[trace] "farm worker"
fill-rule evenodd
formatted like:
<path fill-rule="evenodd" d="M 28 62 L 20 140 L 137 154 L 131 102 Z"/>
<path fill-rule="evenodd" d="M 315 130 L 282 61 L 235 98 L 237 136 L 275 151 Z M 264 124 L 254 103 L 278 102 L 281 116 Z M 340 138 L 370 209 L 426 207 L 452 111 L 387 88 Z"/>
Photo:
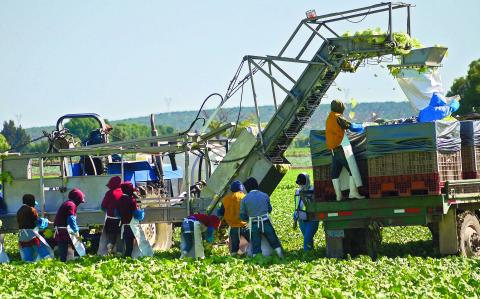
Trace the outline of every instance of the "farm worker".
<path fill-rule="evenodd" d="M 120 218 L 115 215 L 115 207 L 118 201 L 119 201 L 123 194 L 121 187 L 121 177 L 117 176 L 113 176 L 106 185 L 109 189 L 106 193 L 101 204 L 101 208 L 106 214 L 106 216 L 102 232 L 100 239 L 99 246 L 97 254 L 102 256 L 113 251 L 115 246 L 120 240 Z"/>
<path fill-rule="evenodd" d="M 419 113 L 419 122 L 429 122 L 437 120 L 441 120 L 450 117 L 452 113 L 456 111 L 460 108 L 460 104 L 458 99 L 453 97 L 448 99 L 440 93 L 434 92 L 431 98 L 429 105 L 423 109 Z"/>
<path fill-rule="evenodd" d="M 310 217 L 306 211 L 306 203 L 310 200 L 307 194 L 302 193 L 304 192 L 313 191 L 313 189 L 310 184 L 310 176 L 306 173 L 302 173 L 297 176 L 296 183 L 299 186 L 295 193 L 295 205 L 294 220 L 298 221 L 300 229 L 304 238 L 304 251 L 312 250 L 314 247 L 314 237 L 318 229 L 319 221 L 314 219 L 310 219 Z"/>
<path fill-rule="evenodd" d="M 4 234 L 0 234 L 0 263 L 8 263 L 9 261 L 8 255 L 6 254 L 4 244 Z M 7 213 L 7 209 L 3 196 L 3 187 L 1 183 L 0 185 L 0 214 L 5 214 Z M 2 226 L 2 222 L 0 219 L 0 229 Z"/>
<path fill-rule="evenodd" d="M 3 263 L 7 263 L 10 261 L 8 256 L 5 251 L 4 242 L 4 234 L 0 234 L 0 264 Z M 1 220 L 0 221 L 0 228 L 1 228 L 3 224 Z"/>
<path fill-rule="evenodd" d="M 244 192 L 244 187 L 240 181 L 236 180 L 231 184 L 230 189 L 231 193 L 230 193 L 223 198 L 221 207 L 218 212 L 218 215 L 224 218 L 226 222 L 230 227 L 229 237 L 230 249 L 230 254 L 233 256 L 237 255 L 240 248 L 240 240 L 242 236 L 249 242 L 249 234 L 247 226 L 247 222 L 240 220 L 240 204 L 242 200 L 245 196 Z"/>
<path fill-rule="evenodd" d="M 333 100 L 331 103 L 331 111 L 326 120 L 326 143 L 327 147 L 332 153 L 331 173 L 333 186 L 336 194 L 336 201 L 342 201 L 342 194 L 339 177 L 343 168 L 346 168 L 350 176 L 349 179 L 349 185 L 350 189 L 349 198 L 362 199 L 365 197 L 360 195 L 357 188 L 357 184 L 352 174 L 342 143 L 345 137 L 345 132 L 347 129 L 353 132 L 362 132 L 364 127 L 360 124 L 356 124 L 348 122 L 342 115 L 345 109 L 343 102 L 339 100 Z"/>
<path fill-rule="evenodd" d="M 211 245 L 214 241 L 214 231 L 220 227 L 221 221 L 216 215 L 197 214 L 193 214 L 183 219 L 181 230 L 181 258 L 188 257 L 186 256 L 197 258 L 197 257 L 204 258 L 204 250 L 202 240 L 206 240 Z"/>
<path fill-rule="evenodd" d="M 79 188 L 73 188 L 68 195 L 68 200 L 63 203 L 59 208 L 55 217 L 54 223 L 55 231 L 55 235 L 54 237 L 59 250 L 60 260 L 63 262 L 73 259 L 74 254 L 74 250 L 81 256 L 85 255 L 85 248 L 79 239 L 79 227 L 77 224 L 77 209 L 80 204 L 85 202 L 85 195 Z"/>
<path fill-rule="evenodd" d="M 269 213 L 273 212 L 269 196 L 265 193 L 258 190 L 259 186 L 257 180 L 251 176 L 245 181 L 244 186 L 248 193 L 241 202 L 240 211 L 240 219 L 247 221 L 248 219 L 250 234 L 251 248 L 253 256 L 262 252 L 261 243 L 262 235 L 265 237 L 270 245 L 275 251 L 280 258 L 284 258 L 280 241 L 277 236 L 269 217 Z"/>
<path fill-rule="evenodd" d="M 19 229 L 19 247 L 20 255 L 23 261 L 32 262 L 42 259 L 49 258 L 53 258 L 53 251 L 46 241 L 38 232 L 39 229 L 43 230 L 48 227 L 48 219 L 39 217 L 38 213 L 35 207 L 38 204 L 35 199 L 34 195 L 29 194 L 25 194 L 22 199 L 23 204 L 17 212 L 17 221 Z"/>
<path fill-rule="evenodd" d="M 124 244 L 124 257 L 131 257 L 135 258 L 143 256 L 153 256 L 153 250 L 150 244 L 146 239 L 143 231 L 139 223 L 139 222 L 143 220 L 145 215 L 144 210 L 139 208 L 137 201 L 137 196 L 135 193 L 135 188 L 131 182 L 127 181 L 121 184 L 122 196 L 116 203 L 115 208 L 115 213 L 121 220 L 121 229 L 120 234 Z"/>

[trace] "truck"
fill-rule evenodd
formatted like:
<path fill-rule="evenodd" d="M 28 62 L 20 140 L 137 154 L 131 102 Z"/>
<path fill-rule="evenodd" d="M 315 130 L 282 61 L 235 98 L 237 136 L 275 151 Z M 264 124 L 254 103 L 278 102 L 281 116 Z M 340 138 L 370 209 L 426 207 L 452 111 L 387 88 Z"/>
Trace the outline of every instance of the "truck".
<path fill-rule="evenodd" d="M 480 225 L 479 220 L 480 190 L 479 161 L 474 157 L 479 155 L 480 121 L 456 121 L 414 122 L 410 123 L 367 126 L 365 133 L 353 137 L 353 152 L 357 151 L 356 159 L 364 185 L 364 193 L 369 196 L 364 199 L 336 201 L 330 187 L 330 153 L 322 143 L 325 139 L 325 131 L 311 131 L 311 143 L 312 165 L 314 166 L 315 192 L 307 192 L 308 204 L 307 210 L 313 218 L 323 221 L 326 239 L 327 255 L 331 257 L 342 257 L 346 255 L 367 254 L 375 258 L 381 241 L 381 227 L 410 226 L 416 225 L 428 227 L 432 235 L 434 251 L 442 255 L 457 254 L 468 257 L 480 256 Z"/>

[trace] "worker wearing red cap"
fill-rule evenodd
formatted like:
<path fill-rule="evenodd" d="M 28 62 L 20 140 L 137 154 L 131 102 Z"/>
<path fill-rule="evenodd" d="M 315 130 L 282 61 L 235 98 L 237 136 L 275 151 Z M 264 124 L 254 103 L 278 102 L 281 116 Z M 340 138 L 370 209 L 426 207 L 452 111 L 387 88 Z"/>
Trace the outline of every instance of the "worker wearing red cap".
<path fill-rule="evenodd" d="M 181 250 L 181 258 L 188 256 L 193 257 L 197 257 L 204 258 L 204 251 L 202 241 L 204 239 L 209 243 L 213 243 L 214 239 L 214 231 L 219 228 L 221 223 L 220 218 L 214 215 L 198 214 L 192 214 L 183 220 L 181 231 L 182 235 Z"/>
<path fill-rule="evenodd" d="M 37 260 L 48 258 L 53 258 L 53 251 L 42 236 L 38 233 L 38 229 L 45 229 L 48 225 L 48 219 L 39 217 L 38 213 L 35 207 L 38 204 L 35 199 L 34 195 L 30 194 L 25 194 L 22 199 L 23 203 L 17 213 L 17 219 L 19 230 L 19 249 L 22 260 L 29 262 L 33 262 Z"/>
<path fill-rule="evenodd" d="M 68 200 L 63 203 L 59 208 L 56 215 L 54 223 L 55 231 L 55 240 L 59 250 L 60 258 L 63 262 L 73 258 L 73 252 L 74 248 L 80 256 L 85 255 L 83 244 L 78 240 L 79 236 L 79 228 L 76 220 L 77 212 L 77 208 L 80 204 L 85 202 L 85 195 L 79 188 L 73 188 L 68 195 Z"/>
<path fill-rule="evenodd" d="M 121 177 L 117 176 L 113 176 L 109 181 L 106 186 L 110 189 L 106 192 L 103 200 L 101 206 L 102 209 L 106 214 L 104 225 L 100 239 L 99 246 L 97 253 L 98 254 L 103 256 L 114 251 L 116 243 L 120 240 L 120 218 L 115 213 L 115 207 L 117 203 L 121 198 L 123 194 L 121 187 Z"/>
<path fill-rule="evenodd" d="M 144 219 L 144 210 L 139 208 L 137 201 L 137 197 L 135 188 L 131 182 L 127 181 L 121 184 L 121 189 L 123 193 L 122 197 L 115 203 L 115 212 L 117 217 L 120 217 L 121 225 L 121 238 L 124 243 L 124 256 L 136 258 L 142 256 L 149 256 L 153 255 L 153 250 L 144 235 L 143 231 L 138 223 Z"/>

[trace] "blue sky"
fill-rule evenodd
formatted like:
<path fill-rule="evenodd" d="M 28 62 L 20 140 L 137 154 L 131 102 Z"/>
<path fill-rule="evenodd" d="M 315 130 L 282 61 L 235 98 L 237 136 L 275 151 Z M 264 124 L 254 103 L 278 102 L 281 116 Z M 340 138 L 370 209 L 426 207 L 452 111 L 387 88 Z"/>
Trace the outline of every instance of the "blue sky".
<path fill-rule="evenodd" d="M 284 0 L 258 1 L 125 1 L 121 0 L 103 1 L 43 1 L 1 0 L 0 6 L 0 121 L 18 118 L 24 127 L 54 124 L 57 118 L 65 113 L 96 112 L 111 120 L 146 115 L 152 112 L 161 112 L 198 109 L 203 99 L 212 92 L 224 93 L 242 57 L 247 54 L 277 54 L 306 11 L 313 8 L 320 14 L 353 8 L 377 3 L 373 1 L 346 0 L 342 1 L 288 1 Z M 441 44 L 449 47 L 449 56 L 444 60 L 442 74 L 446 87 L 450 86 L 454 78 L 464 75 L 471 61 L 480 58 L 480 40 L 477 35 L 480 24 L 480 0 L 449 1 L 419 0 L 412 10 L 412 33 L 425 45 Z M 336 88 L 330 92 L 326 104 L 334 97 L 354 97 L 360 102 L 404 99 L 396 83 L 385 69 L 370 65 L 353 75 L 340 75 L 336 82 L 341 91 Z M 335 29 L 342 34 L 345 30 L 355 31 L 385 25 L 388 19 L 369 17 L 359 24 L 343 23 L 335 25 Z M 272 104 L 270 97 L 266 94 L 260 98 L 261 104 Z M 403 24 L 394 23 L 395 30 L 404 30 L 404 18 L 400 18 Z M 233 98 L 230 107 L 239 102 Z M 245 104 L 251 104 L 251 99 L 245 99 Z"/>

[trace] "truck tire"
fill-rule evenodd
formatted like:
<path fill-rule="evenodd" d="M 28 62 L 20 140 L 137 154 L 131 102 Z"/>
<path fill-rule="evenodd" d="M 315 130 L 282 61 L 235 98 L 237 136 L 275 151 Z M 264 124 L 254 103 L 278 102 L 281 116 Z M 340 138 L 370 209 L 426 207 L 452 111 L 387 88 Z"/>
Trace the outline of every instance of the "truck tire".
<path fill-rule="evenodd" d="M 364 254 L 367 254 L 366 239 L 366 230 L 368 229 L 362 228 L 354 228 L 350 229 L 345 229 L 345 236 L 343 241 L 343 245 L 345 254 L 349 254 L 353 257 Z"/>
<path fill-rule="evenodd" d="M 458 238 L 459 242 L 458 246 L 460 255 L 466 257 L 475 257 L 480 256 L 480 225 L 479 221 L 474 212 L 470 211 L 465 211 L 457 216 Z"/>
<path fill-rule="evenodd" d="M 377 260 L 378 256 L 378 251 L 380 247 L 382 240 L 381 227 L 375 222 L 374 222 L 370 224 L 366 230 L 365 237 L 365 245 L 367 252 L 367 253 L 374 261 Z"/>
<path fill-rule="evenodd" d="M 343 243 L 344 249 L 346 254 L 349 254 L 353 257 L 359 255 L 368 255 L 373 259 L 371 260 L 376 260 L 378 256 L 378 250 L 381 244 L 382 237 L 381 236 L 381 228 L 373 221 L 367 228 L 363 228 L 345 229 L 345 237 Z"/>
<path fill-rule="evenodd" d="M 173 241 L 173 225 L 170 223 L 157 223 L 155 224 L 156 232 L 156 236 L 155 241 L 153 245 L 153 249 L 155 250 L 164 251 L 168 250 L 172 247 Z"/>

